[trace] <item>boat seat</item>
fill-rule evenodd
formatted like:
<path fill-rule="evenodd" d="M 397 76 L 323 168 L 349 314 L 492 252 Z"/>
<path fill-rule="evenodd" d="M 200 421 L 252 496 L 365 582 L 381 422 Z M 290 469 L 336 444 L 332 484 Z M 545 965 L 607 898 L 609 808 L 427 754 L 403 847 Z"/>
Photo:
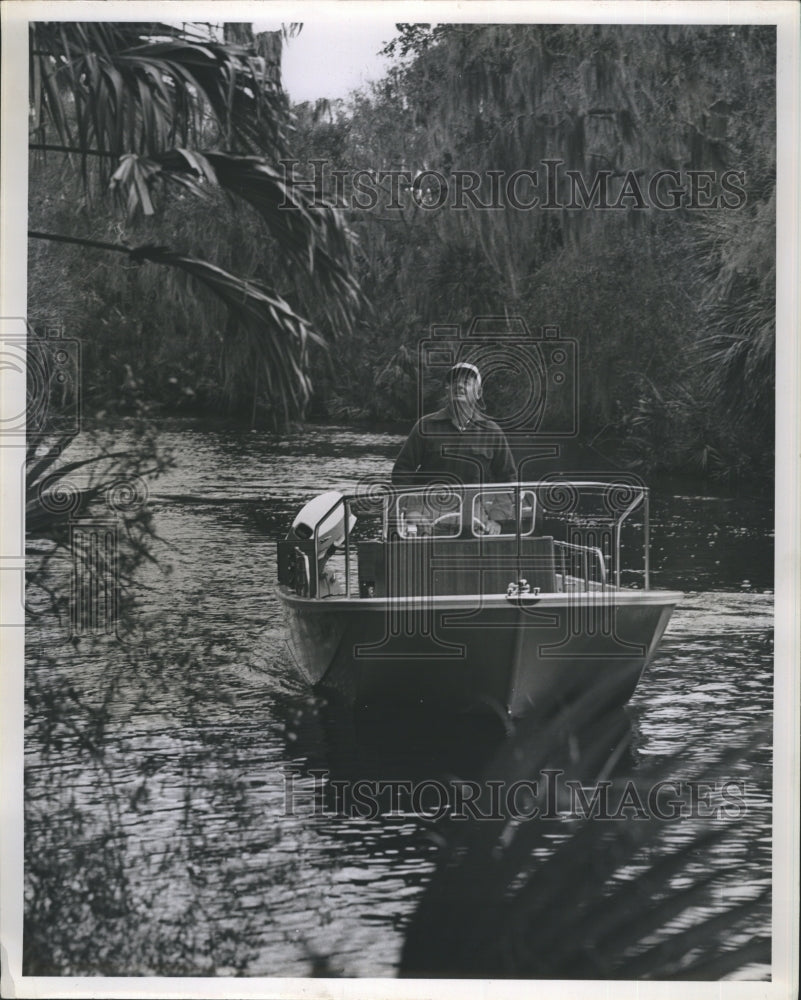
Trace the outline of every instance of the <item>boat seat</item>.
<path fill-rule="evenodd" d="M 357 547 L 359 590 L 361 596 L 429 596 L 483 594 L 505 594 L 509 584 L 524 577 L 532 589 L 539 588 L 542 593 L 556 591 L 554 546 L 552 537 L 498 538 L 489 536 L 481 539 L 446 539 L 432 538 L 390 542 L 370 541 L 359 542 Z"/>

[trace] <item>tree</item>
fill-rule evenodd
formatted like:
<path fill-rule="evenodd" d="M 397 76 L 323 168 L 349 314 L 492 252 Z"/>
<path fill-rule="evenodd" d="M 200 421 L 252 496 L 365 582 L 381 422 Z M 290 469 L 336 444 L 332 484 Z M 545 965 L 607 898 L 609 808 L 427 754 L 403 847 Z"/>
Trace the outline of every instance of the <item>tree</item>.
<path fill-rule="evenodd" d="M 682 223 L 668 238 L 692 261 L 699 279 L 689 291 L 696 297 L 697 331 L 681 381 L 693 380 L 695 366 L 708 372 L 698 392 L 723 408 L 725 421 L 746 422 L 762 431 L 761 449 L 769 451 L 773 406 L 775 255 L 775 32 L 770 26 L 452 25 L 399 25 L 399 36 L 386 50 L 413 56 L 402 74 L 401 92 L 414 95 L 415 119 L 423 126 L 421 154 L 425 162 L 449 174 L 451 165 L 484 173 L 491 168 L 509 174 L 523 166 L 538 169 L 540 198 L 553 198 L 554 211 L 442 212 L 438 224 L 444 239 L 467 239 L 484 254 L 486 267 L 497 273 L 510 304 L 525 298 L 525 286 L 576 248 L 580 256 L 591 256 L 600 231 L 617 242 L 620 217 L 637 227 L 643 220 L 636 192 L 625 197 L 626 212 L 558 210 L 575 199 L 576 189 L 566 180 L 570 169 L 589 182 L 602 171 L 608 172 L 610 201 L 658 170 L 737 172 L 744 196 L 734 211 L 683 206 L 671 214 Z M 639 233 L 666 232 L 652 212 Z M 545 185 L 546 164 L 559 161 L 552 188 Z"/>
<path fill-rule="evenodd" d="M 347 218 L 358 235 L 363 287 L 375 306 L 375 321 L 345 345 L 348 362 L 329 379 L 320 379 L 330 414 L 353 412 L 353 372 L 364 372 L 365 385 L 387 370 L 382 404 L 404 420 L 411 416 L 401 402 L 414 398 L 416 343 L 432 323 L 468 323 L 474 314 L 521 314 L 534 326 L 547 322 L 579 340 L 581 360 L 581 426 L 588 439 L 604 434 L 616 457 L 628 461 L 635 450 L 643 472 L 669 468 L 728 477 L 754 468 L 754 455 L 770 456 L 772 411 L 775 94 L 775 34 L 769 26 L 405 24 L 384 51 L 405 57 L 380 81 L 322 122 L 299 115 L 299 144 L 308 160 L 323 157 L 352 177 L 359 171 L 405 170 L 413 179 L 436 173 L 447 197 L 435 210 L 414 199 L 412 182 L 401 188 L 400 206 L 390 209 L 387 183 L 375 207 L 353 210 Z M 734 172 L 743 194 L 726 209 L 692 206 L 691 171 Z M 504 182 L 521 173 L 516 195 L 523 203 L 538 195 L 541 204 L 529 210 L 510 203 L 509 190 L 500 191 L 501 210 L 481 210 L 463 191 L 479 177 L 478 202 L 490 203 L 492 173 Z M 667 170 L 676 171 L 683 195 L 674 211 L 652 206 L 649 180 Z M 597 208 L 603 198 L 592 182 L 603 177 L 612 212 Z M 524 174 L 538 171 L 536 189 Z M 620 454 L 626 438 L 635 446 Z"/>
<path fill-rule="evenodd" d="M 221 208 L 243 203 L 259 217 L 283 260 L 279 288 L 258 276 L 236 275 L 209 259 L 164 246 L 92 239 L 36 230 L 30 236 L 125 254 L 131 261 L 156 263 L 180 270 L 225 303 L 229 318 L 223 332 L 228 357 L 269 394 L 280 420 L 303 411 L 312 390 L 307 372 L 309 346 L 349 330 L 360 295 L 351 271 L 351 238 L 339 215 L 287 180 L 280 161 L 288 157 L 290 118 L 286 98 L 280 86 L 280 42 L 271 34 L 248 43 L 248 32 L 230 29 L 220 41 L 218 29 L 208 24 L 177 27 L 159 23 L 35 23 L 31 24 L 31 150 L 61 156 L 78 174 L 87 203 L 93 206 L 107 193 L 126 211 L 129 229 L 185 194 L 215 202 Z"/>

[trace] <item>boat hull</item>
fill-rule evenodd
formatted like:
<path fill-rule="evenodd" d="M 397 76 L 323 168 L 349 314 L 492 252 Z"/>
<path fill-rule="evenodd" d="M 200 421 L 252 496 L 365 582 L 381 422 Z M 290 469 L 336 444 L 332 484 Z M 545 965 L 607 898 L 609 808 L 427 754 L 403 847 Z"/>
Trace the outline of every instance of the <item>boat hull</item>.
<path fill-rule="evenodd" d="M 310 683 L 336 693 L 339 698 L 358 706 L 416 706 L 454 711 L 492 710 L 513 716 L 556 708 L 592 691 L 605 706 L 622 705 L 631 697 L 657 646 L 681 594 L 668 592 L 609 589 L 586 593 L 556 593 L 507 599 L 504 595 L 366 599 L 338 597 L 324 600 L 304 599 L 282 586 L 277 593 L 286 610 L 295 658 Z"/>

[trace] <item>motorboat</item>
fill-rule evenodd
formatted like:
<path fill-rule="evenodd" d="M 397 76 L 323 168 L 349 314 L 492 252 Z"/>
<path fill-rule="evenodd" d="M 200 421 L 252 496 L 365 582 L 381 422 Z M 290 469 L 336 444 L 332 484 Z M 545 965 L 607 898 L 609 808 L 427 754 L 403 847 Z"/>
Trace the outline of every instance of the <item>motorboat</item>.
<path fill-rule="evenodd" d="M 285 540 L 278 543 L 278 597 L 286 611 L 293 656 L 308 682 L 359 708 L 384 705 L 394 711 L 411 705 L 448 711 L 490 710 L 510 718 L 560 707 L 590 692 L 611 709 L 628 701 L 653 657 L 681 593 L 650 589 L 648 489 L 634 476 L 576 481 L 552 476 L 540 481 L 487 484 L 440 483 L 410 489 L 381 485 L 347 494 L 331 491 L 311 499 L 296 516 Z"/>

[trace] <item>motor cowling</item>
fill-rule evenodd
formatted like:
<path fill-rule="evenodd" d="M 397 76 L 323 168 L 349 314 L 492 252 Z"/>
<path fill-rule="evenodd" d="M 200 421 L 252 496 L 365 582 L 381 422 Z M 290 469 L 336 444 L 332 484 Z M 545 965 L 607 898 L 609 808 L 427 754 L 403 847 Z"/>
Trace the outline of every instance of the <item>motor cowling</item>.
<path fill-rule="evenodd" d="M 313 538 L 315 529 L 318 528 L 316 552 L 318 563 L 330 554 L 332 547 L 338 547 L 343 544 L 345 536 L 345 506 L 342 502 L 342 494 L 336 491 L 329 491 L 310 500 L 297 514 L 288 533 L 288 539 L 300 539 L 305 540 Z M 356 517 L 351 512 L 348 517 L 348 531 L 352 530 L 356 522 Z"/>

